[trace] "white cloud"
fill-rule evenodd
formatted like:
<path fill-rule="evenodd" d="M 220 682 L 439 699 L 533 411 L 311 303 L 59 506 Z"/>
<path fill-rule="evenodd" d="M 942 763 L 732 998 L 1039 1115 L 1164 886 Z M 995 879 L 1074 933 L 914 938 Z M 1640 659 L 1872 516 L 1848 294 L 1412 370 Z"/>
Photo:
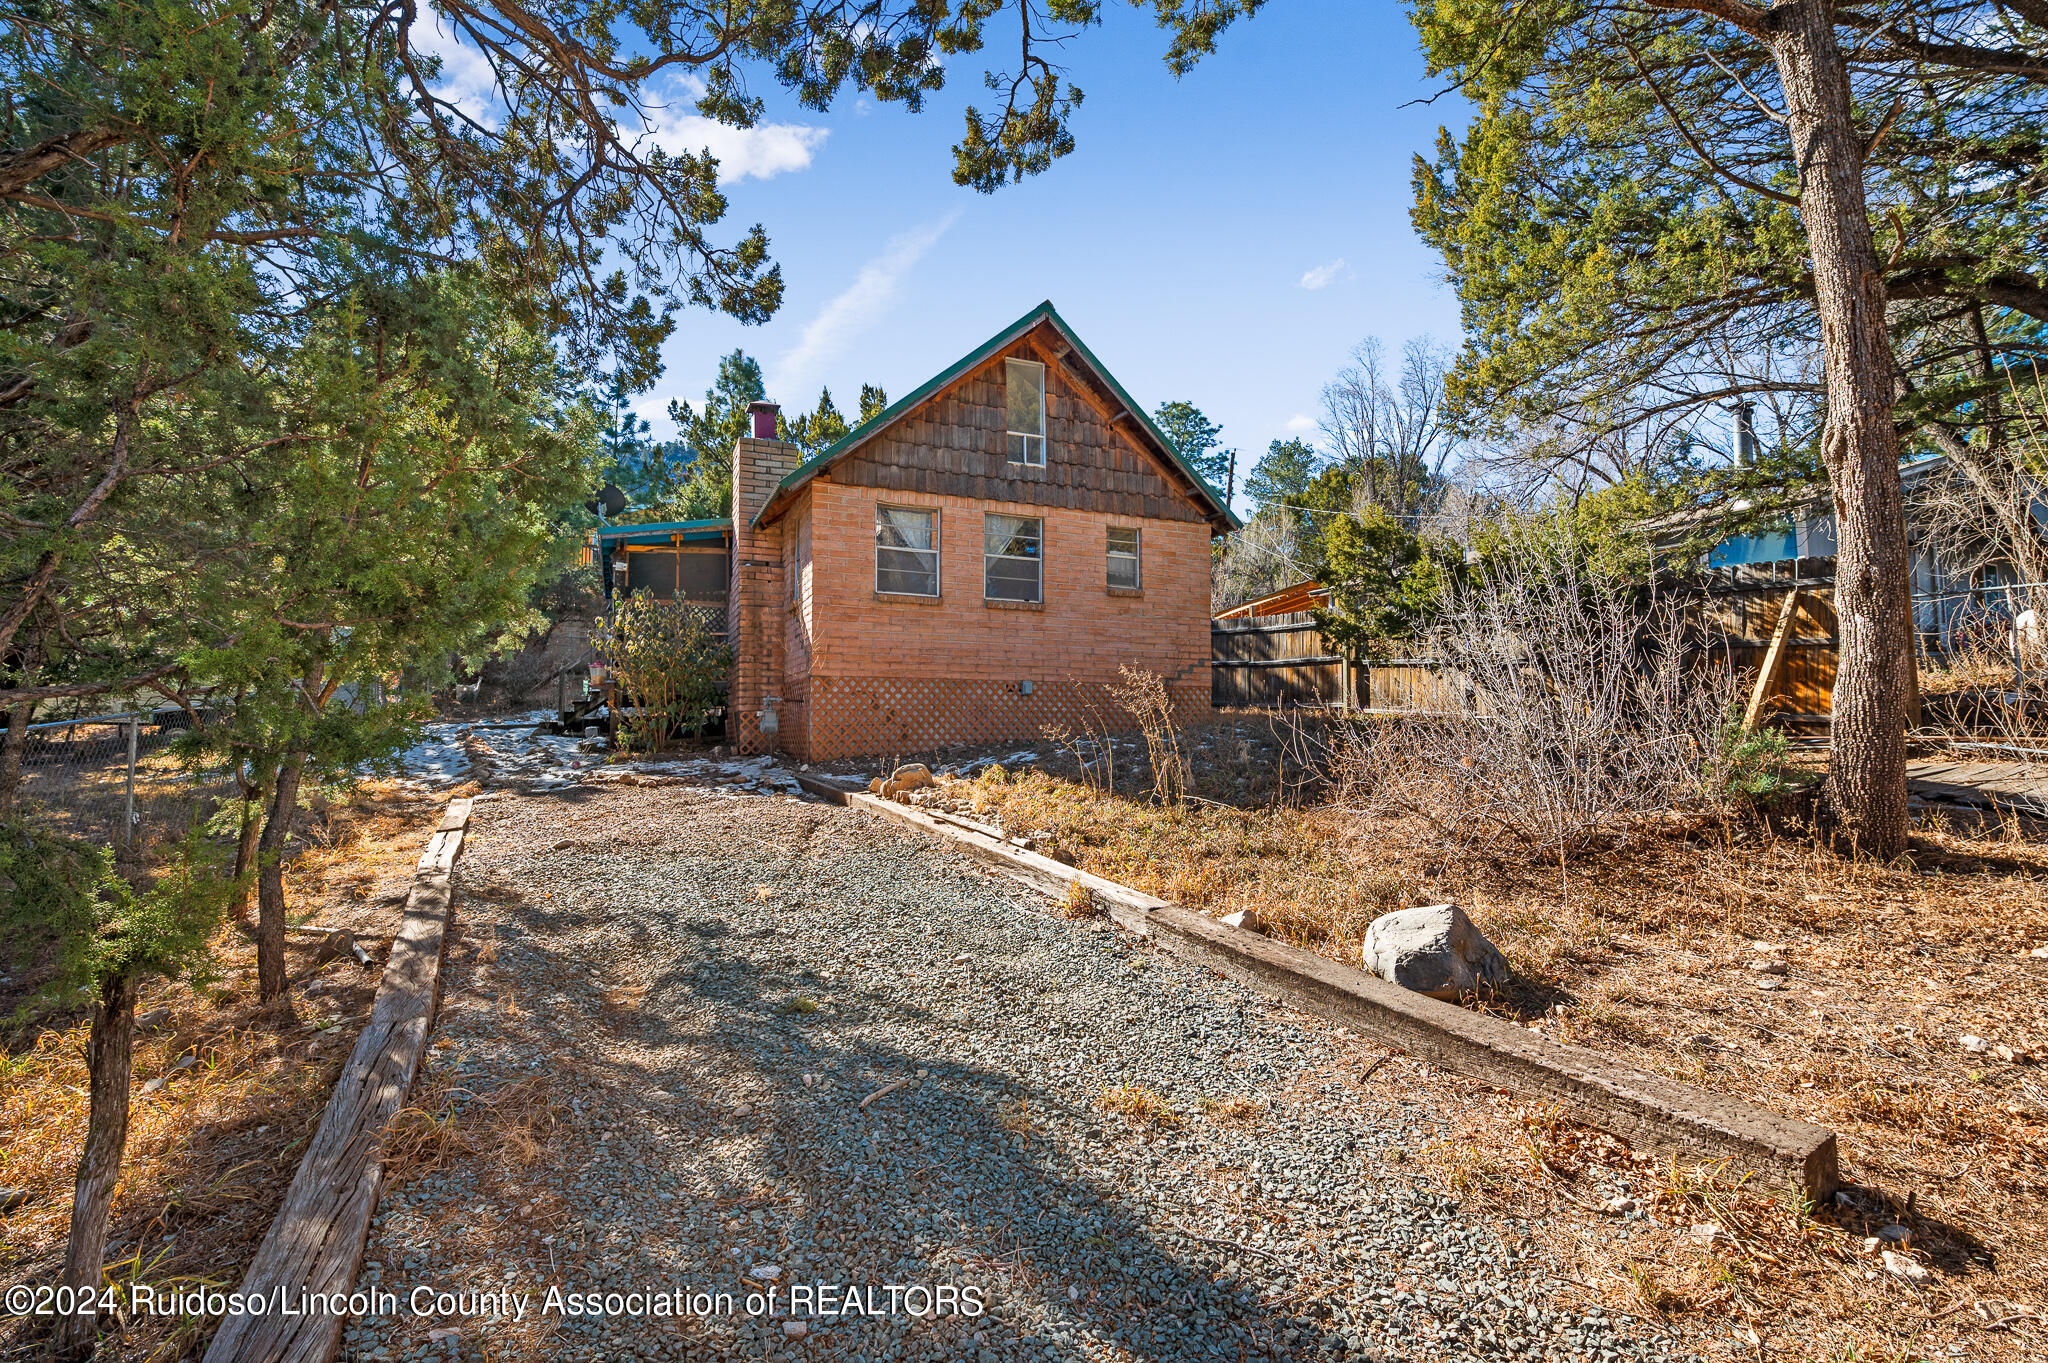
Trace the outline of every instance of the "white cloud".
<path fill-rule="evenodd" d="M 1308 415 L 1297 413 L 1289 418 L 1283 425 L 1283 429 L 1290 434 L 1299 435 L 1316 429 L 1318 423 Z"/>
<path fill-rule="evenodd" d="M 412 46 L 419 55 L 441 58 L 440 73 L 433 83 L 435 94 L 455 105 L 462 113 L 483 126 L 495 129 L 500 125 L 500 99 L 493 68 L 479 50 L 462 42 L 443 18 L 436 16 L 431 27 L 417 26 L 411 36 Z"/>
<path fill-rule="evenodd" d="M 708 152 L 719 161 L 719 179 L 724 184 L 752 177 L 766 179 L 782 173 L 806 169 L 830 130 L 805 124 L 767 123 L 748 128 L 732 127 L 691 111 L 684 98 L 692 101 L 704 94 L 703 81 L 687 75 L 674 82 L 678 98 L 670 105 L 657 105 L 648 109 L 644 139 L 673 155 Z"/>
<path fill-rule="evenodd" d="M 1299 281 L 1300 287 L 1311 291 L 1319 290 L 1340 279 L 1349 278 L 1352 274 L 1344 258 L 1340 257 L 1328 263 L 1312 268 L 1305 272 Z"/>
<path fill-rule="evenodd" d="M 769 387 L 794 402 L 817 382 L 821 370 L 879 320 L 894 303 L 904 279 L 958 217 L 959 209 L 935 222 L 895 236 L 882 253 L 864 264 L 851 285 L 825 304 L 803 329 L 797 343 L 778 359 Z"/>

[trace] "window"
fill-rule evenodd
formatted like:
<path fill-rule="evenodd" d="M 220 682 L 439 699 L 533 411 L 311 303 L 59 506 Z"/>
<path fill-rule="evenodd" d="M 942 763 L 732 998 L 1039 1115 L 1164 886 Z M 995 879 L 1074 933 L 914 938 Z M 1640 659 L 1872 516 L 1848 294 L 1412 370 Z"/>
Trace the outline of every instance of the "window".
<path fill-rule="evenodd" d="M 1138 589 L 1141 585 L 1140 556 L 1140 533 L 1138 529 L 1111 527 L 1107 529 L 1107 585 L 1114 589 Z"/>
<path fill-rule="evenodd" d="M 878 506 L 876 514 L 876 592 L 933 597 L 939 596 L 937 525 L 937 512 Z"/>
<path fill-rule="evenodd" d="M 985 597 L 990 600 L 1037 603 L 1042 600 L 1041 519 L 990 514 L 985 519 Z"/>
<path fill-rule="evenodd" d="M 1046 464 L 1045 413 L 1045 374 L 1043 365 L 1034 362 L 1011 359 L 1006 361 L 1007 419 L 1007 458 L 1011 462 L 1040 467 Z"/>

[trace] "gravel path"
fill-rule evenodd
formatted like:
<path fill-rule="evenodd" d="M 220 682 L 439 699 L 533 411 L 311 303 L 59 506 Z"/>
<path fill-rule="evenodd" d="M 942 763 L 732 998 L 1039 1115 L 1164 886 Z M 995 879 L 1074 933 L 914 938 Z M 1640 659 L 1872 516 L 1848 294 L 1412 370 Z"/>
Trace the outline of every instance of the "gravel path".
<path fill-rule="evenodd" d="M 615 786 L 484 797 L 459 872 L 460 925 L 422 1105 L 449 1108 L 439 1155 L 384 1196 L 359 1286 L 530 1294 L 526 1310 L 488 1296 L 351 1327 L 344 1357 L 765 1358 L 857 1360 L 1572 1359 L 1604 1362 L 1665 1356 L 1660 1334 L 1638 1320 L 1573 1313 L 1513 1222 L 1470 1215 L 1404 1173 L 1405 1153 L 1444 1134 L 1399 1064 L 1366 1074 L 1379 1050 L 1157 953 L 1102 923 L 1065 922 L 1047 902 L 943 847 L 861 813 L 779 795 L 733 798 L 688 786 Z M 678 1316 L 544 1314 L 548 1289 L 705 1293 Z M 746 1294 L 774 1287 L 774 1311 L 748 1316 Z"/>

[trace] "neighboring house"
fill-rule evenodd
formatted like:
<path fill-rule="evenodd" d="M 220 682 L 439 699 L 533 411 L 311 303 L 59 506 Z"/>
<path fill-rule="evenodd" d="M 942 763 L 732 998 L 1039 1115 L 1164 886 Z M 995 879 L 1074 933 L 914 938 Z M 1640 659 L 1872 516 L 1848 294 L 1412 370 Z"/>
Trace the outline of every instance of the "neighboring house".
<path fill-rule="evenodd" d="M 1825 492 L 1817 492 L 1787 510 L 1777 524 L 1724 537 L 1699 557 L 1681 560 L 1674 552 L 1680 544 L 1697 544 L 1699 527 L 1741 515 L 1747 504 L 1695 509 L 1645 525 L 1663 568 L 1691 578 L 1707 597 L 1731 603 L 1720 623 L 1737 639 L 1755 641 L 1769 638 L 1777 617 L 1779 600 L 1791 586 L 1807 587 L 1831 599 L 1837 548 L 1834 514 Z M 2007 621 L 2029 603 L 2009 590 L 2020 581 L 2010 562 L 1978 552 L 1947 562 L 1924 522 L 1918 491 L 1948 469 L 1945 455 L 1903 463 L 1900 472 L 1906 495 L 1915 624 L 1920 648 L 1937 652 L 1982 645 L 1985 638 L 2001 634 Z M 2048 534 L 2048 508 L 2035 500 L 2032 512 Z"/>
<path fill-rule="evenodd" d="M 774 439 L 776 407 L 753 404 L 753 435 L 737 442 L 733 521 L 607 528 L 595 540 L 606 561 L 661 594 L 661 574 L 679 571 L 691 596 L 694 553 L 708 562 L 730 546 L 726 618 L 736 653 L 727 730 L 743 751 L 779 749 L 812 761 L 859 754 L 903 755 L 955 744 L 1036 741 L 1048 725 L 1118 722 L 1103 690 L 1126 665 L 1162 675 L 1184 723 L 1210 715 L 1209 579 L 1212 539 L 1239 525 L 1220 496 L 1193 471 L 1048 302 L 1032 311 L 808 462 L 795 445 Z"/>

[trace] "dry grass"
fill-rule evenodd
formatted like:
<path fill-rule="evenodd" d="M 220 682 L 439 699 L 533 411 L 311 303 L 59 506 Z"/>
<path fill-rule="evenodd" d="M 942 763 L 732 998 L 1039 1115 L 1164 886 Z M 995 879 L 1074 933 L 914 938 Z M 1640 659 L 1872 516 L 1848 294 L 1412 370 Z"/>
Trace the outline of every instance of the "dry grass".
<path fill-rule="evenodd" d="M 140 1011 L 169 1008 L 166 1027 L 138 1035 L 127 1156 L 112 1212 L 107 1274 L 116 1284 L 138 1279 L 160 1286 L 234 1285 L 267 1228 L 371 1003 L 377 976 L 345 961 L 327 964 L 292 1022 L 278 1025 L 254 1005 L 254 947 L 230 928 L 215 942 L 217 969 L 212 981 L 147 988 Z M 12 1038 L 0 1071 L 0 1185 L 25 1189 L 28 1199 L 0 1220 L 0 1282 L 54 1282 L 68 1232 L 71 1189 L 86 1122 L 85 1021 L 73 1010 L 39 1013 Z M 305 819 L 306 842 L 286 874 L 293 916 L 349 928 L 380 957 L 436 807 L 380 782 Z M 204 1333 L 192 1323 L 142 1318 L 102 1343 L 101 1358 L 151 1359 L 181 1357 Z M 317 939 L 293 937 L 291 967 L 295 974 L 309 966 Z M 27 1342 L 19 1321 L 0 1321 L 0 1355 Z M 170 1074 L 155 1093 L 141 1094 L 145 1082 Z"/>
<path fill-rule="evenodd" d="M 2005 835 L 1972 839 L 1931 825 L 1917 833 L 1911 855 L 1895 865 L 1858 864 L 1764 829 L 1672 828 L 1619 853 L 1567 862 L 1505 850 L 1458 852 L 1424 820 L 1361 823 L 1324 808 L 1165 807 L 1111 797 L 1044 774 L 1013 773 L 1007 781 L 955 785 L 948 792 L 1003 828 L 1050 830 L 1050 852 L 1084 869 L 1216 915 L 1254 906 L 1275 936 L 1352 963 L 1369 921 L 1387 909 L 1450 899 L 1462 903 L 1517 967 L 1516 985 L 1488 1007 L 1525 1026 L 1837 1131 L 1852 1200 L 1813 1210 L 1729 1171 L 1648 1164 L 1616 1141 L 1433 1071 L 1462 1139 L 1418 1154 L 1418 1163 L 1468 1196 L 1535 1212 L 1590 1294 L 1616 1310 L 1667 1317 L 1713 1353 L 1727 1347 L 1729 1322 L 1760 1330 L 1766 1352 L 1786 1357 L 1871 1360 L 1927 1356 L 1954 1342 L 2001 1357 L 2048 1350 L 2048 1318 L 2013 1314 L 2006 1303 L 2048 1312 L 2048 968 L 2031 950 L 2048 944 L 2048 849 Z M 1891 1278 L 1862 1240 L 1898 1223 L 1937 1278 L 1920 1290 Z M 1624 1187 L 1667 1232 L 1611 1240 L 1607 1187 Z M 1727 1237 L 1698 1243 L 1683 1231 L 1711 1222 Z M 1752 959 L 1783 960 L 1783 977 L 1749 970 Z"/>
<path fill-rule="evenodd" d="M 456 1158 L 467 1158 L 495 1172 L 501 1181 L 509 1181 L 541 1160 L 563 1118 L 551 1083 L 537 1076 L 521 1079 L 479 1096 L 458 1087 L 446 1075 L 437 1075 L 421 1086 L 412 1103 L 395 1116 L 387 1145 L 386 1170 L 393 1183 L 401 1183 L 438 1170 Z"/>
<path fill-rule="evenodd" d="M 1180 1121 L 1182 1115 L 1163 1095 L 1143 1085 L 1128 1083 L 1123 1085 L 1105 1086 L 1095 1101 L 1096 1106 L 1106 1112 L 1118 1115 L 1130 1121 L 1147 1124 L 1173 1124 Z"/>
<path fill-rule="evenodd" d="M 1087 887 L 1078 881 L 1069 882 L 1061 907 L 1062 915 L 1070 921 L 1086 921 L 1101 916 L 1103 910 Z"/>

